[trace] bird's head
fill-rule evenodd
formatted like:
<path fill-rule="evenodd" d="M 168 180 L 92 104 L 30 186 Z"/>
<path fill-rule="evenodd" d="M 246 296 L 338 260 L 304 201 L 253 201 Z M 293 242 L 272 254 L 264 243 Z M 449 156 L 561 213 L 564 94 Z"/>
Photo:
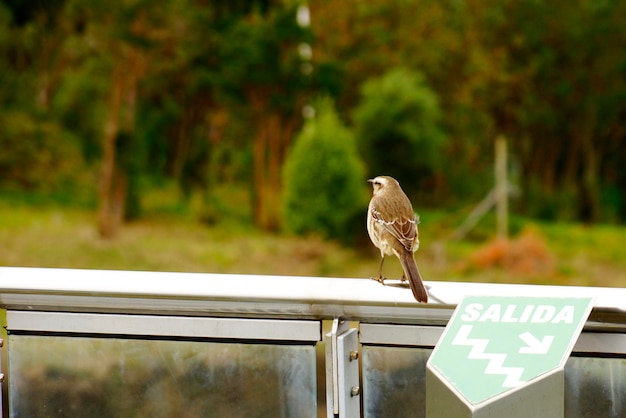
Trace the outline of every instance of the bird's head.
<path fill-rule="evenodd" d="M 380 191 L 386 188 L 399 187 L 399 183 L 393 178 L 389 176 L 378 176 L 367 181 L 373 184 L 373 194 L 375 195 Z"/>

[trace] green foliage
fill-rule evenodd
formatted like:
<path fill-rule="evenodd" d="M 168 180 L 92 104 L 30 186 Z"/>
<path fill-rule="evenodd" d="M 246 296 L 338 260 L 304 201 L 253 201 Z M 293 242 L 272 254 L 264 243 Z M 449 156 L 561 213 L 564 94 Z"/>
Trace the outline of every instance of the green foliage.
<path fill-rule="evenodd" d="M 359 144 L 371 175 L 392 175 L 410 190 L 419 185 L 416 176 L 427 176 L 439 168 L 443 158 L 442 149 L 444 137 L 440 127 L 441 113 L 436 93 L 427 84 L 422 74 L 403 68 L 395 68 L 380 77 L 369 80 L 362 87 L 362 99 L 354 113 L 355 123 L 357 127 Z"/>
<path fill-rule="evenodd" d="M 77 138 L 60 126 L 53 120 L 19 111 L 6 111 L 0 114 L 0 174 L 0 187 L 6 191 L 28 191 L 75 202 L 85 202 L 90 196 L 87 186 L 92 180 L 91 174 L 85 165 Z"/>
<path fill-rule="evenodd" d="M 123 160 L 130 177 L 132 195 L 139 199 L 146 192 L 135 176 L 176 180 L 187 199 L 192 194 L 210 195 L 213 184 L 249 182 L 259 156 L 277 156 L 271 180 L 277 179 L 282 158 L 301 122 L 299 110 L 310 95 L 323 92 L 333 95 L 342 118 L 353 112 L 359 146 L 370 175 L 386 173 L 397 177 L 421 208 L 424 201 L 433 206 L 473 204 L 488 192 L 492 182 L 493 138 L 505 135 L 523 197 L 513 208 L 525 214 L 547 219 L 625 222 L 626 212 L 624 163 L 626 138 L 623 122 L 626 110 L 625 2 L 564 1 L 446 2 L 435 0 L 386 1 L 326 0 L 311 2 L 311 26 L 299 26 L 294 16 L 302 1 L 260 1 L 200 2 L 191 0 L 94 2 L 83 0 L 55 0 L 34 3 L 23 0 L 0 3 L 0 146 L 0 187 L 18 192 L 63 190 L 67 198 L 96 194 L 94 174 L 101 172 L 102 145 L 113 102 L 111 85 L 115 74 L 130 74 L 126 81 L 136 80 L 136 98 L 122 97 L 133 119 L 132 126 L 118 126 L 131 136 Z M 279 138 L 281 143 L 271 151 L 254 152 L 254 141 Z M 279 195 L 277 180 L 271 188 L 254 184 L 254 195 Z M 207 199 L 208 212 L 219 212 L 219 206 Z M 298 52 L 309 45 L 312 56 Z"/>
<path fill-rule="evenodd" d="M 364 182 L 364 169 L 357 152 L 353 133 L 341 123 L 330 100 L 321 100 L 317 102 L 315 118 L 308 120 L 297 138 L 284 167 L 284 212 L 285 226 L 290 230 L 300 234 L 318 233 L 328 237 L 350 239 L 350 221 L 365 207 Z"/>
<path fill-rule="evenodd" d="M 295 18 L 296 3 L 281 7 L 273 7 L 268 11 L 261 12 L 253 10 L 247 19 L 238 19 L 231 25 L 227 25 L 222 35 L 224 40 L 219 43 L 218 53 L 219 61 L 214 79 L 220 98 L 226 101 L 243 102 L 249 106 L 254 104 L 248 103 L 251 93 L 256 90 L 264 96 L 271 107 L 293 109 L 294 98 L 308 87 L 307 79 L 300 70 L 301 60 L 298 54 L 298 43 L 311 41 L 311 32 L 298 25 Z"/>

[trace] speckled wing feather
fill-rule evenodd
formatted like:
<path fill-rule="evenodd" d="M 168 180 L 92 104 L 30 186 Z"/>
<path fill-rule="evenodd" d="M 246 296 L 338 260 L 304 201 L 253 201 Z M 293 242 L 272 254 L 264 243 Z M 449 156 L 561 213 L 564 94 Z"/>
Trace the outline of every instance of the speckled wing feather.
<path fill-rule="evenodd" d="M 384 213 L 381 213 L 375 205 L 372 206 L 372 218 L 381 225 L 401 243 L 407 251 L 412 252 L 418 232 L 417 231 L 417 218 L 414 213 L 412 218 L 408 218 L 404 216 L 397 217 L 394 219 L 388 219 L 391 217 L 386 217 Z"/>

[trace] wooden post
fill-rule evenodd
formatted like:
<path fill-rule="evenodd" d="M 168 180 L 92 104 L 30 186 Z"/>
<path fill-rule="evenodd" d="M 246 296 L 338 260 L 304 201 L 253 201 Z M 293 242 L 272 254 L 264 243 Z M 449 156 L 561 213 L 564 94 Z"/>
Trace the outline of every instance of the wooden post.
<path fill-rule="evenodd" d="M 504 239 L 508 239 L 508 207 L 507 174 L 507 147 L 506 138 L 503 136 L 497 136 L 495 144 L 495 168 L 496 208 L 497 234 L 498 238 Z"/>

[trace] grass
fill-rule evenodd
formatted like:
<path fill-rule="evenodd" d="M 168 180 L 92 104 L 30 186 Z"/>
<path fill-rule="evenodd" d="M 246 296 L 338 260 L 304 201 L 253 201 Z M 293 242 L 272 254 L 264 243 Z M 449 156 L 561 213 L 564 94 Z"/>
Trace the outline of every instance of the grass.
<path fill-rule="evenodd" d="M 312 237 L 305 239 L 297 237 L 261 233 L 253 228 L 226 228 L 222 226 L 209 227 L 187 218 L 163 217 L 151 218 L 127 224 L 116 239 L 111 241 L 102 240 L 97 236 L 94 214 L 84 210 L 52 208 L 8 207 L 0 204 L 0 266 L 16 266 L 164 271 L 296 275 L 349 275 L 349 270 L 343 265 L 359 266 L 359 255 L 355 251 Z"/>
<path fill-rule="evenodd" d="M 192 213 L 181 210 L 168 210 L 152 205 L 141 220 L 125 225 L 116 239 L 111 241 L 100 240 L 95 229 L 95 214 L 89 210 L 49 206 L 39 207 L 0 201 L 0 266 L 17 266 L 225 273 L 295 275 L 338 277 L 369 277 L 376 274 L 379 262 L 378 252 L 368 242 L 361 248 L 353 248 L 316 237 L 300 237 L 260 232 L 244 221 L 230 219 L 212 226 L 201 224 Z M 588 226 L 577 224 L 544 224 L 522 219 L 515 220 L 517 233 L 509 243 L 488 240 L 492 222 L 488 218 L 464 241 L 451 241 L 447 238 L 459 223 L 459 214 L 447 214 L 443 212 L 424 212 L 420 229 L 421 247 L 416 256 L 423 277 L 427 280 L 605 286 L 620 287 L 626 285 L 626 228 L 622 226 Z M 400 277 L 401 271 L 398 261 L 389 257 L 385 263 L 384 274 L 389 277 Z"/>

